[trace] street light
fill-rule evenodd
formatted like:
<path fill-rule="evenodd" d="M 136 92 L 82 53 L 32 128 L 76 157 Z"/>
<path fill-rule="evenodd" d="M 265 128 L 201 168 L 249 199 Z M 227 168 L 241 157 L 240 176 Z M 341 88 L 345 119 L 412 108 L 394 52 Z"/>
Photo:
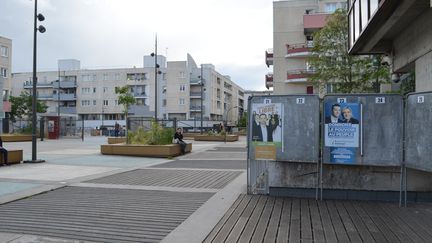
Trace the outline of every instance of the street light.
<path fill-rule="evenodd" d="M 227 125 L 228 115 L 231 110 L 235 108 L 238 108 L 238 106 L 236 106 L 229 108 L 226 112 L 225 119 L 225 123 L 224 128 L 225 132 L 225 136 L 224 140 L 225 140 L 224 142 L 226 143 L 226 132 L 227 134 L 226 129 Z"/>
<path fill-rule="evenodd" d="M 155 40 L 155 52 L 150 54 L 152 55 L 150 56 L 154 57 L 155 61 L 154 65 L 154 69 L 155 81 L 154 79 L 155 85 L 155 119 L 157 122 L 157 95 L 158 91 L 157 86 L 157 75 L 162 73 L 160 72 L 162 71 L 158 71 L 159 65 L 157 62 L 157 35 L 156 33 Z"/>
<path fill-rule="evenodd" d="M 203 66 L 201 63 L 201 71 L 200 69 L 201 73 L 200 77 L 201 99 L 201 108 L 200 106 L 201 125 L 200 134 L 203 134 L 203 110 L 204 112 L 203 105 L 203 98 L 204 100 L 203 93 L 204 80 L 203 75 Z"/>
<path fill-rule="evenodd" d="M 37 21 L 44 21 L 45 17 L 41 14 L 37 14 L 37 0 L 35 0 L 34 16 L 33 45 L 33 79 L 32 102 L 32 160 L 28 160 L 23 162 L 30 163 L 37 163 L 46 162 L 43 160 L 37 160 L 36 134 L 37 118 L 37 92 L 36 90 L 37 86 L 36 68 L 37 44 L 37 31 L 44 33 L 47 29 L 41 25 L 37 28 Z"/>

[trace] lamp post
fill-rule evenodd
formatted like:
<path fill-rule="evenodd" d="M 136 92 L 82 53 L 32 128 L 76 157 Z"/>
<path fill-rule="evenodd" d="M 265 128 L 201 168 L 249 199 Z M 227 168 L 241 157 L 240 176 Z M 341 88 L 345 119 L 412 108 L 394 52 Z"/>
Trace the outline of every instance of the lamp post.
<path fill-rule="evenodd" d="M 46 30 L 45 27 L 41 25 L 37 28 L 37 21 L 44 21 L 45 17 L 41 14 L 37 12 L 37 0 L 35 0 L 34 16 L 33 43 L 33 79 L 32 102 L 32 160 L 28 160 L 23 162 L 30 163 L 37 163 L 46 162 L 43 160 L 37 160 L 37 154 L 36 137 L 37 115 L 37 90 L 36 92 L 37 84 L 36 70 L 37 50 L 37 31 L 43 34 Z"/>
<path fill-rule="evenodd" d="M 152 55 L 150 56 L 154 57 L 155 60 L 154 67 L 155 65 L 154 69 L 155 81 L 154 79 L 155 85 L 155 120 L 157 121 L 158 116 L 157 115 L 157 90 L 158 92 L 157 85 L 157 75 L 161 73 L 162 72 L 158 71 L 159 65 L 157 62 L 157 35 L 156 33 L 155 40 L 155 52 L 150 54 Z"/>
<path fill-rule="evenodd" d="M 204 112 L 203 105 L 203 98 L 204 100 L 203 93 L 203 87 L 204 85 L 203 80 L 204 82 L 203 73 L 203 66 L 201 63 L 201 68 L 200 72 L 201 70 L 200 78 L 201 86 L 200 84 L 201 91 L 200 89 L 201 93 L 201 99 L 200 116 L 201 116 L 200 119 L 201 123 L 200 125 L 201 129 L 200 130 L 200 134 L 203 134 L 203 110 Z"/>
<path fill-rule="evenodd" d="M 230 108 L 226 111 L 225 120 L 225 126 L 224 124 L 225 136 L 224 141 L 226 144 L 226 129 L 227 125 L 228 115 L 231 110 L 235 108 L 238 108 L 238 106 L 235 106 Z"/>

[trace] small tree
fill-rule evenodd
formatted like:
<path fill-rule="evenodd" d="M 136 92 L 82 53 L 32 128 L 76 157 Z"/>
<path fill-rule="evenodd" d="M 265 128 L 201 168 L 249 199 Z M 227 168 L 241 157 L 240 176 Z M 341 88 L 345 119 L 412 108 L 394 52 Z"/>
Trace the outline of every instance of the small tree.
<path fill-rule="evenodd" d="M 126 124 L 126 129 L 125 133 L 126 138 L 128 137 L 127 130 L 127 118 L 128 112 L 130 105 L 132 105 L 136 103 L 136 101 L 134 97 L 130 92 L 128 85 L 121 87 L 116 87 L 115 92 L 118 96 L 118 103 L 122 105 L 123 105 L 124 109 L 125 120 Z"/>
<path fill-rule="evenodd" d="M 32 95 L 25 91 L 20 94 L 20 96 L 12 96 L 10 97 L 11 107 L 10 117 L 12 121 L 16 122 L 16 119 L 20 119 L 27 118 L 31 120 L 32 116 Z M 47 109 L 47 106 L 43 103 L 39 101 L 37 101 L 36 106 L 36 112 L 39 113 L 45 113 Z"/>
<path fill-rule="evenodd" d="M 347 50 L 348 38 L 348 22 L 346 10 L 340 9 L 329 17 L 326 26 L 314 34 L 314 46 L 312 50 L 314 56 L 309 59 L 309 63 L 316 71 L 311 75 L 310 80 L 321 90 L 325 89 L 328 84 L 332 84 L 336 92 L 344 93 L 365 92 L 371 92 L 376 91 L 381 83 L 388 83 L 390 80 L 390 75 L 389 66 L 381 66 L 381 56 L 358 56 L 350 55 Z"/>

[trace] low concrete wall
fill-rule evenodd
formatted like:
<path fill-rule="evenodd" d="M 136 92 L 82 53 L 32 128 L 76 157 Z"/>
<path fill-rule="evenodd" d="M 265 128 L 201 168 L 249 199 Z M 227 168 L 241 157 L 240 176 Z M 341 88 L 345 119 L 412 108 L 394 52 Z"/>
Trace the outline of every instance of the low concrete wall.
<path fill-rule="evenodd" d="M 8 150 L 8 164 L 20 164 L 23 159 L 23 150 Z M 0 154 L 0 161 L 3 161 L 3 154 Z"/>
<path fill-rule="evenodd" d="M 107 140 L 108 144 L 113 144 L 126 143 L 126 137 L 108 137 Z"/>
<path fill-rule="evenodd" d="M 32 141 L 32 135 L 1 135 L 1 138 L 3 142 L 19 142 L 28 141 Z"/>
<path fill-rule="evenodd" d="M 225 136 L 221 135 L 220 136 L 210 135 L 195 135 L 194 140 L 197 141 L 225 141 Z M 238 135 L 226 135 L 226 140 L 227 142 L 231 142 L 238 141 Z"/>
<path fill-rule="evenodd" d="M 106 145 L 101 145 L 101 153 L 105 155 L 126 155 L 131 156 L 154 157 L 162 157 L 164 158 L 177 156 L 181 154 L 180 145 L 176 144 L 162 145 L 148 145 L 116 144 L 110 144 Z M 187 144 L 185 151 L 186 153 L 192 151 L 192 144 Z"/>

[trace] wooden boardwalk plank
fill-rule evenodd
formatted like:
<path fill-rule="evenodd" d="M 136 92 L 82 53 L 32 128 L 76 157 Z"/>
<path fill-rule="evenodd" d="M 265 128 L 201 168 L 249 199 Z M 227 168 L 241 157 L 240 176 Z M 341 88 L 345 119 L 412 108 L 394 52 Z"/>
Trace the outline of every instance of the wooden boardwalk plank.
<path fill-rule="evenodd" d="M 325 237 L 324 231 L 317 203 L 315 200 L 309 200 L 309 207 L 311 216 L 311 220 L 313 233 L 314 242 L 318 243 L 325 242 L 326 242 Z"/>
<path fill-rule="evenodd" d="M 350 217 L 356 228 L 363 242 L 375 242 L 374 238 L 372 236 L 367 227 L 361 218 L 361 216 L 357 214 L 357 212 L 350 201 L 346 201 L 342 203 L 345 208 L 347 213 Z"/>
<path fill-rule="evenodd" d="M 283 205 L 283 207 L 280 221 L 278 229 L 277 241 L 275 242 L 279 243 L 283 243 L 288 242 L 289 233 L 291 216 L 291 211 L 292 199 L 290 198 L 284 198 Z"/>
<path fill-rule="evenodd" d="M 245 194 L 240 194 L 239 196 L 233 204 L 224 215 L 222 218 L 216 225 L 210 233 L 203 242 L 206 243 L 212 242 L 219 232 L 225 223 L 235 210 L 238 206 L 245 196 Z"/>
<path fill-rule="evenodd" d="M 289 238 L 289 242 L 300 242 L 301 240 L 300 236 L 301 237 L 300 233 L 301 227 L 300 216 L 301 218 L 300 203 L 300 199 L 293 199 L 292 206 L 291 216 L 290 227 Z"/>
<path fill-rule="evenodd" d="M 389 207 L 390 204 L 379 203 L 375 206 L 379 207 L 378 210 L 380 210 L 386 214 L 388 219 L 393 221 L 395 225 L 397 225 L 402 232 L 403 231 L 405 236 L 406 234 L 410 241 L 417 242 L 421 242 L 425 241 L 415 232 L 418 230 L 412 230 L 404 219 L 401 219 L 399 216 L 400 213 L 395 213 L 390 210 Z"/>
<path fill-rule="evenodd" d="M 217 236 L 215 238 L 213 242 L 224 242 L 226 238 L 227 238 L 234 226 L 237 222 L 243 212 L 251 199 L 254 195 L 245 195 L 239 205 L 236 209 L 231 215 L 225 223 L 222 228 L 219 232 Z"/>
<path fill-rule="evenodd" d="M 351 219 L 344 206 L 343 205 L 342 201 L 335 201 L 335 205 L 348 236 L 351 242 L 357 243 L 361 243 L 362 241 L 355 225 Z"/>
<path fill-rule="evenodd" d="M 252 237 L 252 238 L 251 242 L 255 243 L 259 242 L 260 243 L 263 241 L 265 234 L 267 230 L 267 226 L 270 219 L 270 217 L 274 207 L 275 199 L 274 197 L 270 197 L 267 201 L 267 202 L 263 211 L 260 218 L 255 231 Z"/>
<path fill-rule="evenodd" d="M 328 210 L 327 205 L 325 201 L 318 201 L 317 203 L 324 231 L 324 234 L 327 242 L 337 242 L 337 238 L 336 235 Z"/>
<path fill-rule="evenodd" d="M 246 208 L 241 215 L 234 227 L 229 235 L 226 240 L 226 242 L 237 242 L 240 236 L 244 229 L 246 224 L 250 218 L 258 202 L 259 196 L 253 196 L 250 201 Z"/>
<path fill-rule="evenodd" d="M 301 241 L 305 243 L 312 243 L 313 241 L 312 227 L 308 199 L 302 199 L 300 200 L 301 218 L 300 216 L 301 224 Z"/>
<path fill-rule="evenodd" d="M 238 242 L 242 242 L 245 243 L 250 242 L 254 233 L 263 210 L 269 197 L 265 196 L 260 196 L 258 203 L 252 215 L 247 223 L 245 228 Z"/>
<path fill-rule="evenodd" d="M 267 229 L 264 239 L 264 242 L 268 243 L 272 243 L 276 242 L 277 235 L 278 231 L 279 221 L 280 223 L 282 209 L 283 205 L 283 198 L 277 198 L 275 202 L 273 210 Z"/>
<path fill-rule="evenodd" d="M 388 242 L 386 238 L 384 237 L 383 233 L 378 227 L 373 220 L 365 210 L 361 207 L 361 203 L 357 202 L 351 202 L 351 204 L 354 209 L 361 219 L 376 242 Z"/>
<path fill-rule="evenodd" d="M 358 204 L 360 205 L 359 206 L 363 208 L 363 209 L 369 216 L 375 224 L 380 231 L 381 231 L 383 235 L 387 240 L 387 241 L 392 243 L 395 242 L 400 242 L 399 240 L 394 234 L 388 226 L 386 220 L 382 220 L 382 218 L 378 216 L 378 215 L 374 209 L 366 202 L 362 202 Z"/>
<path fill-rule="evenodd" d="M 339 242 L 349 242 L 349 238 L 346 231 L 342 221 L 335 206 L 335 203 L 336 202 L 328 200 L 330 201 L 326 201 L 327 206 L 331 220 L 331 222 L 333 225 L 336 235 L 337 238 Z"/>

